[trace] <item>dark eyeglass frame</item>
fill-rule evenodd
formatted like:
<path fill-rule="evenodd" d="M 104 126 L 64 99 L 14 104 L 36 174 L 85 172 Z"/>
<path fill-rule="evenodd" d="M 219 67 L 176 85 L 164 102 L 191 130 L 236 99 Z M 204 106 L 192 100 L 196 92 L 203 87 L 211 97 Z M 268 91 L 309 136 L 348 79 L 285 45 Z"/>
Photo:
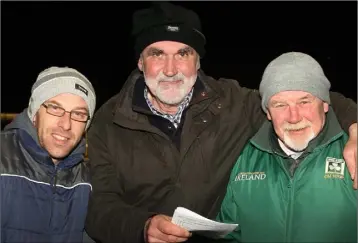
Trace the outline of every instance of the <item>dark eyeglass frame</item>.
<path fill-rule="evenodd" d="M 53 104 L 44 104 L 43 102 L 42 106 L 44 106 L 46 110 L 47 113 L 54 116 L 58 117 L 62 117 L 66 114 L 64 113 L 70 113 L 70 119 L 78 122 L 82 122 L 84 123 L 91 119 L 89 114 L 85 114 L 87 115 L 87 119 L 86 120 L 82 120 L 74 119 L 73 116 L 74 112 L 80 112 L 75 110 L 70 111 L 66 111 L 65 109 L 60 106 Z M 51 113 L 48 109 L 52 107 L 56 107 L 56 109 L 59 109 L 63 112 L 60 115 L 58 114 Z M 84 114 L 86 113 L 81 112 Z"/>

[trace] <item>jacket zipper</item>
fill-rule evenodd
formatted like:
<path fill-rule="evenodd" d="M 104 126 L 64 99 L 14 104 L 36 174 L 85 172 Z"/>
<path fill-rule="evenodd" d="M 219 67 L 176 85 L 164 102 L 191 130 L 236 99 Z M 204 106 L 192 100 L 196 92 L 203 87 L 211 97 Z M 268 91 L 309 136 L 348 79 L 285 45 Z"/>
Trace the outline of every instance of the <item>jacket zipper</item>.
<path fill-rule="evenodd" d="M 57 165 L 55 165 L 55 172 L 53 181 L 52 190 L 53 194 L 57 193 L 56 192 L 56 188 L 57 178 L 57 171 L 58 173 Z"/>
<path fill-rule="evenodd" d="M 285 242 L 291 242 L 291 236 L 292 224 L 293 206 L 294 191 L 293 189 L 294 185 L 294 181 L 291 177 L 288 186 L 287 184 L 288 192 L 288 206 L 287 210 L 286 229 L 286 238 Z"/>
<path fill-rule="evenodd" d="M 52 222 L 53 216 L 54 204 L 56 189 L 57 178 L 57 174 L 58 168 L 57 170 L 57 165 L 55 165 L 55 171 L 54 176 L 51 183 L 52 193 L 53 193 L 52 195 L 51 208 L 49 220 L 48 226 L 49 224 L 49 230 L 53 231 L 52 230 Z"/>
<path fill-rule="evenodd" d="M 297 168 L 295 173 L 294 173 L 292 177 L 290 176 L 290 172 L 288 171 L 283 163 L 285 163 L 284 161 L 280 160 L 281 161 L 280 165 L 289 180 L 287 187 L 288 192 L 287 199 L 288 202 L 287 211 L 285 230 L 285 242 L 291 242 L 292 220 L 293 209 L 294 187 L 294 180 L 296 173 L 299 168 Z M 283 158 L 284 159 L 290 158 L 292 159 L 293 158 L 288 156 Z M 280 156 L 278 157 L 282 157 L 281 155 L 275 152 L 273 153 Z M 294 159 L 296 164 L 298 161 Z"/>
<path fill-rule="evenodd" d="M 294 192 L 295 184 L 295 177 L 297 177 L 297 172 L 299 171 L 300 167 L 297 167 L 294 172 L 292 178 L 290 175 L 289 178 L 289 184 L 287 185 L 288 189 L 288 194 L 289 192 L 288 199 L 287 219 L 286 222 L 286 241 L 284 242 L 292 242 L 292 224 L 293 218 L 294 204 L 294 200 L 295 190 Z M 302 159 L 300 162 L 299 159 L 294 159 L 294 163 L 297 165 L 299 162 L 301 165 Z M 286 174 L 288 175 L 291 173 L 289 172 Z"/>
<path fill-rule="evenodd" d="M 284 159 L 286 159 L 290 158 L 294 160 L 294 164 L 299 165 L 294 171 L 292 176 L 290 175 L 290 171 L 286 169 L 286 166 L 284 165 L 285 161 L 281 160 L 280 161 L 280 165 L 286 175 L 289 179 L 289 182 L 287 186 L 288 194 L 287 198 L 288 202 L 287 211 L 285 237 L 286 238 L 285 242 L 292 242 L 292 223 L 293 219 L 294 203 L 294 198 L 295 192 L 294 190 L 295 186 L 295 182 L 297 175 L 302 167 L 302 164 L 305 160 L 308 155 L 306 154 L 301 154 L 301 156 L 297 159 L 295 159 L 290 156 L 283 156 L 278 153 L 274 151 L 273 150 L 273 154 L 275 154 L 280 157 Z"/>

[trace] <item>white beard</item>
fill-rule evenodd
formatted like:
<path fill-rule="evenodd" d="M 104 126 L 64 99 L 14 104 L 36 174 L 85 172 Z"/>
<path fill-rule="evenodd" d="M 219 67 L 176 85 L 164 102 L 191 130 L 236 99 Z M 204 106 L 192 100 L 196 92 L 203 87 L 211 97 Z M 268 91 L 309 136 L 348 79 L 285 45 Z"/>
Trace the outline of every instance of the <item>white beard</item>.
<path fill-rule="evenodd" d="M 181 72 L 178 73 L 174 76 L 168 77 L 161 72 L 154 78 L 148 78 L 144 72 L 143 72 L 146 84 L 152 94 L 161 102 L 168 105 L 176 105 L 181 103 L 192 88 L 195 83 L 197 78 L 197 74 L 193 75 L 189 77 L 184 76 Z M 170 87 L 166 85 L 162 85 L 161 82 L 172 82 L 180 80 L 183 83 Z M 169 91 L 172 94 L 168 94 Z"/>
<path fill-rule="evenodd" d="M 283 139 L 283 141 L 287 146 L 295 151 L 302 151 L 307 148 L 307 147 L 309 143 L 315 136 L 312 126 L 311 122 L 305 121 L 307 122 L 303 122 L 296 124 L 288 124 L 284 126 Z M 309 129 L 309 133 L 301 136 L 297 134 L 297 138 L 294 139 L 290 136 L 289 131 L 291 130 L 295 130 L 304 128 L 306 127 L 310 128 Z"/>

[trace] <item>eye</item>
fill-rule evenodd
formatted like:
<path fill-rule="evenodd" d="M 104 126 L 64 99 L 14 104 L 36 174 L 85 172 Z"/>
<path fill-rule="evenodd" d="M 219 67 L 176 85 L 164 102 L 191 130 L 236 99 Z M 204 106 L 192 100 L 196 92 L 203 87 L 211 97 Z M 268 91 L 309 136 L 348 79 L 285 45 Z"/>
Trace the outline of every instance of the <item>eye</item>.
<path fill-rule="evenodd" d="M 84 115 L 84 113 L 77 111 L 73 111 L 73 114 L 79 116 Z"/>
<path fill-rule="evenodd" d="M 300 101 L 299 104 L 303 105 L 311 103 L 311 102 L 307 100 L 302 100 L 304 101 Z"/>
<path fill-rule="evenodd" d="M 71 114 L 72 118 L 76 120 L 82 121 L 86 121 L 88 117 L 88 113 L 83 112 L 79 111 L 72 111 Z"/>
<path fill-rule="evenodd" d="M 281 108 L 287 106 L 284 104 L 274 104 L 273 107 L 276 108 Z"/>
<path fill-rule="evenodd" d="M 187 51 L 181 51 L 177 53 L 182 57 L 189 56 L 189 52 Z"/>
<path fill-rule="evenodd" d="M 150 55 L 155 57 L 159 57 L 163 55 L 163 52 L 158 50 L 154 50 L 156 51 L 152 51 L 150 54 Z"/>
<path fill-rule="evenodd" d="M 63 109 L 62 108 L 56 105 L 52 104 L 48 104 L 47 106 L 49 106 L 47 107 L 55 111 L 59 110 Z"/>
<path fill-rule="evenodd" d="M 78 117 L 86 117 L 87 115 L 88 114 L 83 112 L 77 111 L 72 111 L 73 115 L 74 115 Z"/>

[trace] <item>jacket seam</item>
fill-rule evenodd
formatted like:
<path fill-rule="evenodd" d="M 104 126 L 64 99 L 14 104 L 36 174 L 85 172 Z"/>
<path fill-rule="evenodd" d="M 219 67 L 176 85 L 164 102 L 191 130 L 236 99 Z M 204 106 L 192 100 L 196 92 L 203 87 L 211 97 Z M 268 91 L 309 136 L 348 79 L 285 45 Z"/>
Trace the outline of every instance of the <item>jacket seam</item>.
<path fill-rule="evenodd" d="M 2 173 L 1 176 L 15 177 L 25 179 L 28 181 L 35 183 L 40 184 L 51 186 L 51 184 L 46 182 L 38 181 L 28 178 L 29 177 L 13 174 Z M 65 186 L 60 184 L 56 184 L 57 187 L 59 187 L 70 190 L 78 186 L 85 185 L 89 186 L 91 189 L 92 192 L 92 185 L 90 183 L 82 182 L 80 183 L 78 183 L 71 186 Z"/>

